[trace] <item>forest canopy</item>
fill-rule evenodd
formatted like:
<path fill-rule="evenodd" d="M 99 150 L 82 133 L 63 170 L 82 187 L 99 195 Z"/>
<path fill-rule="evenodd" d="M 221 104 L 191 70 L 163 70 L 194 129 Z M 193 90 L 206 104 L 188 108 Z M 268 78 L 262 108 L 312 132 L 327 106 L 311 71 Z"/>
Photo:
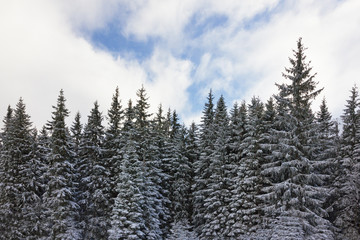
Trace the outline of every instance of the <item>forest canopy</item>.
<path fill-rule="evenodd" d="M 334 121 L 324 98 L 318 110 L 313 110 L 312 103 L 323 90 L 317 87 L 316 76 L 305 54 L 306 50 L 300 37 L 283 73 L 284 83 L 276 83 L 278 92 L 265 102 L 254 96 L 250 102 L 241 101 L 228 108 L 222 95 L 216 100 L 211 89 L 204 105 L 200 124 L 183 125 L 180 121 L 176 110 L 164 109 L 160 104 L 156 113 L 150 113 L 147 92 L 143 86 L 138 90 L 136 100 L 123 103 L 120 98 L 120 88 L 115 88 L 111 105 L 105 116 L 99 109 L 99 103 L 95 102 L 87 118 L 86 124 L 82 124 L 81 115 L 77 113 L 71 125 L 67 127 L 66 120 L 69 115 L 64 90 L 60 91 L 50 119 L 44 127 L 38 130 L 33 127 L 23 99 L 19 99 L 15 107 L 8 106 L 1 131 L 0 154 L 0 231 L 2 239 L 325 239 L 360 239 L 360 103 L 357 86 L 351 89 L 341 117 L 343 127 Z"/>

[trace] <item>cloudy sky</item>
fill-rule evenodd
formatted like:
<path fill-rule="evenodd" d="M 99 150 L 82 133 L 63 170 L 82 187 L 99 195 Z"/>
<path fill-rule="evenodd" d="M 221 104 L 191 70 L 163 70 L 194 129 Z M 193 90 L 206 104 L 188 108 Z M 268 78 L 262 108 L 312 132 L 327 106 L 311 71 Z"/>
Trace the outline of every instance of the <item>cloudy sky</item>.
<path fill-rule="evenodd" d="M 143 84 L 146 88 L 153 112 L 161 102 L 165 108 L 176 109 L 185 123 L 199 120 L 210 87 L 217 98 L 223 93 L 229 107 L 236 101 L 249 100 L 254 94 L 265 101 L 278 90 L 273 83 L 284 81 L 281 73 L 289 66 L 288 57 L 292 56 L 298 38 L 302 37 L 307 49 L 306 53 L 320 86 L 325 88 L 320 100 L 324 95 L 335 118 L 340 116 L 351 87 L 356 83 L 360 84 L 360 0 L 263 0 L 249 1 L 227 0 L 87 0 L 0 0 L 0 117 L 4 117 L 8 104 L 15 106 L 20 96 L 24 99 L 33 122 L 40 128 L 51 116 L 52 107 L 55 103 L 60 89 L 64 89 L 67 106 L 72 113 L 71 122 L 74 114 L 79 110 L 85 120 L 96 99 L 105 115 L 116 87 L 119 86 L 123 106 L 130 98 L 135 99 L 136 90 Z"/>

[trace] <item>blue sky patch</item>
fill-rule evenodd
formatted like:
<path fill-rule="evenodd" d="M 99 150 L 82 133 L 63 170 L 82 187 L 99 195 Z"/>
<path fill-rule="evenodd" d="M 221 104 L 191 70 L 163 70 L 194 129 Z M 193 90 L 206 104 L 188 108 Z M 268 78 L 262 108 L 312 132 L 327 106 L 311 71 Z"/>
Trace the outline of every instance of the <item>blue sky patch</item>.
<path fill-rule="evenodd" d="M 120 28 L 116 22 L 111 22 L 106 28 L 98 30 L 92 33 L 91 38 L 92 43 L 97 47 L 101 48 L 115 56 L 119 55 L 126 56 L 131 56 L 139 60 L 143 60 L 151 56 L 153 51 L 156 40 L 149 38 L 145 41 L 140 41 L 135 39 L 131 37 L 127 37 L 123 35 Z"/>

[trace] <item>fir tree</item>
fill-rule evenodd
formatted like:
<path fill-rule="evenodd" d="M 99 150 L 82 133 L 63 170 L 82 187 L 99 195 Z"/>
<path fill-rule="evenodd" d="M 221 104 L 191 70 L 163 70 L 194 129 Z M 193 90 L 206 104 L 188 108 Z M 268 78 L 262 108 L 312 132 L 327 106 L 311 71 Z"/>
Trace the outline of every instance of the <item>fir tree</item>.
<path fill-rule="evenodd" d="M 75 118 L 70 130 L 71 130 L 71 135 L 73 143 L 73 148 L 75 153 L 78 153 L 82 137 L 82 131 L 83 127 L 80 120 L 81 120 L 81 116 L 79 112 L 77 112 L 75 116 Z"/>
<path fill-rule="evenodd" d="M 118 194 L 115 200 L 112 211 L 111 222 L 111 228 L 109 231 L 109 239 L 120 240 L 135 239 L 133 240 L 142 239 L 148 239 L 147 235 L 150 230 L 146 223 L 147 220 L 144 207 L 147 206 L 146 199 L 144 193 L 145 190 L 146 192 L 144 163 L 140 161 L 136 151 L 136 143 L 134 140 L 132 135 L 133 129 L 130 129 L 127 133 L 127 142 L 123 149 L 123 159 L 121 163 L 121 170 L 119 174 L 119 181 L 116 190 Z"/>
<path fill-rule="evenodd" d="M 117 177 L 119 173 L 119 169 L 121 158 L 120 154 L 118 153 L 118 149 L 120 149 L 124 143 L 121 139 L 121 135 L 122 121 L 124 117 L 124 111 L 123 111 L 119 94 L 119 88 L 117 87 L 113 96 L 110 109 L 108 111 L 107 120 L 108 118 L 109 125 L 105 132 L 104 153 L 104 163 L 110 174 L 109 179 L 110 177 L 110 191 L 111 201 L 113 205 L 113 200 L 117 194 L 115 190 L 117 183 Z"/>
<path fill-rule="evenodd" d="M 230 199 L 230 194 L 227 178 L 228 174 L 227 170 L 228 156 L 229 126 L 229 120 L 225 103 L 223 96 L 221 96 L 218 101 L 216 106 L 213 124 L 214 143 L 214 147 L 213 151 L 209 152 L 209 165 L 207 170 L 212 175 L 207 176 L 205 189 L 204 190 L 207 196 L 204 200 L 204 205 L 205 209 L 204 214 L 204 224 L 200 236 L 201 239 L 219 239 L 224 238 L 223 233 L 229 211 L 228 207 L 229 202 L 226 201 Z"/>
<path fill-rule="evenodd" d="M 103 117 L 99 111 L 99 106 L 97 102 L 94 102 L 94 107 L 91 111 L 86 124 L 80 149 L 81 149 L 81 160 L 80 167 L 82 191 L 81 204 L 83 208 L 83 218 L 85 222 L 85 226 L 83 234 L 85 239 L 107 239 L 107 231 L 110 226 L 110 211 L 111 207 L 110 202 L 110 187 L 109 172 L 104 163 L 103 155 L 104 133 L 104 129 L 102 122 Z"/>
<path fill-rule="evenodd" d="M 144 86 L 137 91 L 137 102 L 134 108 L 135 121 L 134 124 L 136 147 L 137 153 L 140 159 L 145 165 L 145 188 L 142 193 L 145 199 L 144 214 L 147 231 L 145 233 L 146 239 L 158 239 L 164 236 L 166 230 L 166 226 L 168 218 L 167 213 L 168 211 L 163 203 L 164 201 L 160 184 L 162 178 L 162 174 L 160 166 L 160 160 L 158 157 L 158 150 L 154 144 L 151 133 L 150 122 L 149 118 L 152 114 L 148 113 L 149 106 L 150 107 Z"/>
<path fill-rule="evenodd" d="M 81 190 L 83 190 L 80 185 L 81 178 L 80 173 L 80 154 L 81 143 L 83 135 L 82 133 L 83 127 L 80 120 L 81 120 L 81 116 L 79 112 L 77 112 L 75 116 L 74 121 L 70 129 L 71 141 L 72 156 L 72 160 L 74 168 L 74 176 L 73 180 L 74 188 L 75 191 L 74 196 L 75 202 L 79 203 L 81 199 Z M 83 225 L 84 223 L 81 218 L 83 214 L 83 209 L 79 207 L 79 211 L 80 219 L 79 218 L 80 225 Z M 85 226 L 79 226 L 82 230 Z"/>
<path fill-rule="evenodd" d="M 343 129 L 341 141 L 341 154 L 340 171 L 335 183 L 337 190 L 336 200 L 334 204 L 334 215 L 335 213 L 334 225 L 339 228 L 340 232 L 339 237 L 345 239 L 358 239 L 360 230 L 358 223 L 360 220 L 360 199 L 359 192 L 360 188 L 359 173 L 359 163 L 360 159 L 359 154 L 359 131 L 360 127 L 359 100 L 358 89 L 354 86 L 351 90 L 350 98 L 347 102 L 342 116 L 343 124 Z"/>
<path fill-rule="evenodd" d="M 200 153 L 199 151 L 199 147 L 198 128 L 197 126 L 193 121 L 188 130 L 188 133 L 185 140 L 186 144 L 186 149 L 185 153 L 188 160 L 190 167 L 191 165 L 190 172 L 190 184 L 191 188 L 189 189 L 190 191 L 189 199 L 188 218 L 188 222 L 193 226 L 192 222 L 192 218 L 194 210 L 194 201 L 193 196 L 194 198 L 193 190 L 195 174 L 194 171 L 194 163 L 198 161 Z"/>
<path fill-rule="evenodd" d="M 187 132 L 186 128 L 183 126 L 177 130 L 172 139 L 174 157 L 171 163 L 172 167 L 172 172 L 173 181 L 171 191 L 171 195 L 172 209 L 174 212 L 174 221 L 182 221 L 188 224 L 190 219 L 189 212 L 191 196 L 191 185 L 192 181 L 191 176 L 191 170 L 192 166 L 188 159 L 186 155 L 186 138 Z M 173 115 L 173 119 L 174 123 L 177 123 L 176 113 L 174 111 Z"/>
<path fill-rule="evenodd" d="M 241 226 L 239 230 L 242 231 L 242 236 L 252 234 L 259 228 L 262 220 L 262 216 L 260 204 L 258 197 L 260 194 L 261 189 L 263 185 L 263 181 L 260 172 L 261 167 L 264 162 L 263 150 L 262 148 L 264 129 L 263 117 L 264 111 L 262 102 L 257 98 L 253 97 L 248 108 L 247 120 L 246 121 L 244 138 L 241 145 L 242 150 L 241 157 L 239 164 L 238 173 L 235 178 L 236 184 L 236 188 L 234 192 L 235 201 L 233 202 L 237 203 L 237 223 L 235 224 Z"/>
<path fill-rule="evenodd" d="M 210 159 L 210 155 L 214 149 L 214 143 L 215 139 L 213 130 L 214 112 L 214 106 L 213 102 L 214 98 L 210 90 L 203 112 L 203 116 L 201 121 L 200 138 L 200 145 L 199 147 L 200 151 L 200 155 L 198 160 L 194 162 L 194 176 L 193 195 L 194 209 L 192 221 L 194 225 L 196 232 L 200 233 L 203 225 L 204 225 L 205 208 L 204 204 L 209 194 L 206 190 L 207 186 L 207 181 L 210 177 L 212 173 L 209 171 Z"/>
<path fill-rule="evenodd" d="M 330 239 L 334 237 L 329 230 L 329 223 L 323 218 L 327 215 L 316 196 L 321 193 L 322 189 L 318 185 L 319 177 L 310 173 L 313 149 L 309 138 L 313 125 L 314 117 L 310 108 L 311 102 L 321 91 L 316 89 L 315 74 L 311 74 L 312 69 L 306 61 L 306 57 L 304 53 L 305 49 L 300 38 L 297 43 L 297 48 L 294 52 L 294 59 L 289 59 L 291 67 L 285 69 L 283 76 L 291 83 L 277 84 L 280 93 L 275 96 L 278 106 L 278 115 L 274 134 L 276 134 L 278 143 L 275 149 L 272 150 L 271 163 L 264 172 L 272 184 L 270 188 L 264 189 L 267 194 L 267 213 L 277 218 L 271 224 L 274 239 L 279 239 L 284 237 L 284 235 L 296 233 L 299 239 L 310 236 L 315 236 L 319 239 Z"/>
<path fill-rule="evenodd" d="M 65 98 L 62 90 L 61 90 L 57 100 L 57 105 L 53 106 L 54 110 L 52 119 L 49 123 L 49 129 L 51 130 L 50 143 L 50 152 L 48 156 L 49 166 L 45 177 L 48 182 L 46 188 L 44 195 L 44 201 L 46 209 L 47 221 L 47 227 L 50 231 L 48 236 L 53 239 L 80 239 L 80 233 L 77 222 L 78 217 L 78 205 L 76 204 L 74 196 L 76 191 L 73 184 L 74 176 L 74 167 L 72 161 L 71 147 L 70 137 L 66 128 L 65 119 L 69 113 L 65 105 Z"/>
<path fill-rule="evenodd" d="M 162 106 L 160 105 L 157 112 L 155 118 L 151 122 L 151 158 L 155 160 L 154 163 L 158 166 L 154 169 L 158 169 L 155 179 L 157 179 L 157 185 L 159 185 L 159 192 L 161 196 L 161 200 L 163 208 L 161 214 L 159 215 L 163 236 L 167 236 L 170 232 L 170 225 L 173 220 L 174 216 L 174 210 L 172 206 L 173 201 L 171 201 L 172 195 L 172 188 L 174 181 L 173 172 L 174 172 L 172 168 L 174 160 L 178 154 L 173 144 L 174 142 L 170 135 L 171 135 L 171 110 L 169 109 L 167 113 L 166 118 L 163 114 Z"/>
<path fill-rule="evenodd" d="M 338 173 L 339 166 L 338 162 L 339 158 L 339 146 L 337 128 L 336 122 L 332 120 L 332 117 L 328 109 L 325 98 L 324 98 L 320 106 L 320 110 L 316 116 L 316 125 L 314 129 L 315 142 L 314 151 L 314 158 L 311 167 L 311 171 L 315 174 L 317 174 L 320 179 L 319 185 L 323 186 L 325 191 L 321 195 L 320 200 L 324 209 L 328 209 L 331 206 L 334 201 L 335 194 L 334 187 L 334 181 Z"/>
<path fill-rule="evenodd" d="M 42 191 L 41 172 L 42 166 L 37 154 L 35 130 L 31 128 L 30 116 L 26 113 L 26 107 L 21 97 L 14 111 L 9 107 L 8 112 L 4 121 L 5 127 L 2 135 L 3 147 L 1 153 L 1 175 L 0 179 L 1 183 L 0 199 L 1 203 L 0 210 L 1 222 L 7 226 L 3 228 L 3 237 L 9 239 L 36 239 L 40 238 L 43 232 L 41 224 L 41 197 Z"/>
<path fill-rule="evenodd" d="M 245 137 L 246 131 L 245 127 L 247 123 L 247 111 L 246 102 L 241 102 L 243 103 L 239 106 L 236 102 L 230 112 L 230 122 L 229 126 L 230 130 L 229 135 L 229 141 L 228 146 L 229 150 L 228 157 L 228 165 L 227 170 L 229 175 L 227 178 L 229 189 L 231 192 L 229 203 L 229 207 L 230 211 L 227 217 L 226 225 L 224 230 L 224 236 L 231 238 L 236 238 L 243 233 L 243 227 L 239 219 L 239 214 L 238 209 L 240 209 L 238 198 L 239 196 L 239 190 L 240 185 L 237 185 L 238 179 L 238 175 L 241 161 L 243 156 L 244 146 L 243 141 Z"/>

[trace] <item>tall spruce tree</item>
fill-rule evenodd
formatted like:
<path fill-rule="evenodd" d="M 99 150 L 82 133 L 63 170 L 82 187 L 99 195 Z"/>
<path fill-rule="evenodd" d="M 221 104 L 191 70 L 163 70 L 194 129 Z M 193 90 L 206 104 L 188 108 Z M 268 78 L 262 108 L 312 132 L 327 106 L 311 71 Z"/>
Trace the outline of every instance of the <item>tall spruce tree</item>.
<path fill-rule="evenodd" d="M 178 120 L 176 112 L 174 110 L 173 114 L 172 129 L 176 129 L 171 140 L 173 147 L 173 151 L 174 157 L 171 163 L 172 168 L 171 173 L 173 178 L 173 182 L 171 188 L 171 194 L 172 210 L 174 214 L 174 221 L 178 222 L 182 222 L 185 226 L 189 227 L 189 210 L 191 202 L 191 183 L 192 185 L 191 172 L 192 166 L 186 154 L 186 143 L 187 129 L 183 126 L 178 126 Z"/>
<path fill-rule="evenodd" d="M 193 191 L 192 193 L 194 182 L 194 164 L 199 158 L 199 148 L 198 129 L 195 123 L 191 123 L 189 130 L 182 126 L 178 135 L 180 139 L 177 136 L 178 141 L 180 140 L 178 147 L 180 151 L 180 157 L 174 166 L 174 184 L 173 201 L 173 205 L 176 205 L 175 210 L 174 219 L 172 224 L 171 233 L 168 239 L 182 239 L 193 240 L 197 239 L 196 234 L 193 230 L 192 218 L 193 214 Z"/>
<path fill-rule="evenodd" d="M 204 224 L 201 231 L 200 239 L 211 239 L 224 238 L 223 231 L 227 220 L 227 216 L 229 213 L 227 206 L 230 202 L 226 202 L 230 199 L 230 192 L 227 180 L 228 172 L 227 173 L 229 131 L 229 120 L 224 98 L 221 95 L 217 103 L 214 116 L 213 127 L 214 140 L 213 144 L 214 148 L 209 154 L 209 165 L 207 171 L 210 173 L 205 180 L 206 184 L 204 191 L 207 196 L 204 200 Z"/>
<path fill-rule="evenodd" d="M 79 217 L 78 211 L 79 207 L 75 200 L 74 196 L 76 191 L 75 187 L 73 183 L 74 178 L 74 170 L 70 137 L 65 123 L 65 119 L 69 114 L 69 112 L 65 105 L 66 100 L 64 96 L 63 90 L 61 90 L 57 100 L 56 106 L 53 106 L 54 110 L 52 114 L 52 119 L 48 124 L 51 132 L 50 141 L 50 152 L 48 156 L 49 167 L 45 177 L 47 181 L 46 190 L 44 194 L 44 201 L 46 209 L 47 221 L 47 229 L 49 229 L 49 237 L 52 239 L 57 239 L 61 240 L 68 239 L 80 239 L 81 235 L 77 221 Z"/>
<path fill-rule="evenodd" d="M 8 185 L 11 185 L 11 178 L 8 176 L 11 169 L 11 161 L 10 154 L 12 143 L 11 136 L 13 113 L 13 109 L 9 106 L 8 106 L 6 115 L 3 121 L 4 126 L 3 126 L 1 134 L 1 139 L 0 164 L 0 232 L 4 233 L 4 237 L 10 236 L 12 229 L 11 225 L 12 219 L 14 215 L 12 211 L 12 206 L 11 206 L 14 202 L 14 197 L 8 189 L 9 189 Z"/>
<path fill-rule="evenodd" d="M 260 172 L 261 167 L 264 162 L 264 159 L 262 147 L 264 130 L 264 125 L 263 118 L 264 110 L 263 103 L 258 98 L 253 97 L 248 107 L 244 138 L 241 145 L 242 152 L 237 175 L 235 178 L 236 186 L 233 197 L 236 199 L 232 200 L 237 204 L 237 221 L 236 225 L 240 226 L 241 235 L 245 238 L 254 233 L 259 228 L 262 221 L 262 217 L 260 202 L 258 197 L 259 197 L 263 182 Z"/>
<path fill-rule="evenodd" d="M 116 190 L 118 194 L 114 202 L 111 219 L 111 227 L 109 231 L 109 239 L 119 240 L 132 239 L 136 240 L 139 239 L 148 239 L 147 236 L 150 230 L 147 225 L 147 218 L 144 207 L 148 205 L 143 191 L 146 191 L 144 163 L 140 161 L 140 159 L 136 151 L 136 144 L 132 137 L 132 130 L 127 134 L 127 142 L 123 149 L 123 158 L 120 169 L 118 185 L 117 185 Z"/>
<path fill-rule="evenodd" d="M 321 101 L 320 109 L 317 113 L 316 118 L 316 125 L 314 129 L 315 142 L 314 151 L 314 158 L 311 167 L 312 167 L 311 171 L 318 175 L 320 179 L 319 185 L 323 186 L 323 190 L 326 190 L 321 195 L 320 201 L 324 209 L 327 209 L 328 212 L 332 212 L 331 206 L 334 202 L 336 193 L 335 194 L 334 181 L 338 174 L 339 166 L 339 144 L 337 126 L 336 122 L 332 120 L 332 117 L 328 109 L 327 104 L 325 98 Z M 328 219 L 332 220 L 333 216 L 329 216 Z"/>
<path fill-rule="evenodd" d="M 70 129 L 71 143 L 72 154 L 74 170 L 74 177 L 73 182 L 75 191 L 74 196 L 75 202 L 80 203 L 81 197 L 81 191 L 83 190 L 80 185 L 81 178 L 80 171 L 80 148 L 83 135 L 82 130 L 83 130 L 83 126 L 81 123 L 81 116 L 79 112 L 77 112 L 75 116 L 74 120 Z M 80 224 L 79 226 L 82 230 L 85 226 L 80 226 L 85 224 L 82 220 L 83 210 L 80 206 L 79 210 L 79 214 L 80 216 L 79 220 Z"/>
<path fill-rule="evenodd" d="M 310 140 L 310 135 L 313 126 L 314 116 L 311 110 L 311 101 L 322 91 L 315 88 L 317 84 L 314 80 L 315 74 L 311 74 L 312 69 L 306 61 L 306 57 L 304 53 L 305 49 L 300 38 L 297 43 L 297 48 L 294 52 L 294 58 L 289 58 L 291 67 L 286 69 L 283 75 L 290 83 L 277 84 L 279 90 L 279 94 L 275 96 L 278 106 L 277 128 L 274 133 L 277 137 L 278 143 L 272 154 L 272 166 L 266 169 L 265 172 L 273 185 L 265 190 L 269 193 L 268 198 L 267 209 L 269 214 L 275 217 L 271 225 L 272 231 L 272 237 L 275 239 L 281 239 L 287 236 L 296 239 L 301 239 L 314 236 L 319 239 L 332 239 L 333 235 L 329 229 L 329 223 L 324 219 L 326 212 L 322 207 L 316 196 L 322 192 L 318 185 L 319 179 L 314 173 L 310 172 L 313 149 Z"/>
<path fill-rule="evenodd" d="M 83 234 L 85 239 L 107 239 L 107 232 L 110 226 L 110 212 L 111 208 L 110 199 L 110 188 L 109 171 L 105 166 L 103 154 L 104 154 L 104 128 L 102 124 L 103 117 L 99 110 L 99 106 L 96 101 L 88 117 L 88 121 L 84 129 L 82 142 L 80 147 L 81 153 L 80 174 L 81 172 L 81 184 L 83 188 L 81 200 L 81 205 L 84 209 L 83 210 L 85 225 Z"/>
<path fill-rule="evenodd" d="M 193 122 L 192 122 L 188 130 L 188 134 L 186 136 L 186 156 L 188 160 L 191 167 L 190 172 L 190 184 L 191 188 L 189 189 L 190 191 L 189 200 L 188 219 L 189 217 L 188 222 L 193 226 L 192 222 L 192 218 L 194 210 L 194 201 L 193 196 L 194 198 L 193 192 L 194 180 L 195 176 L 194 169 L 195 162 L 198 161 L 200 153 L 199 150 L 199 138 L 198 136 L 199 134 L 197 125 Z"/>
<path fill-rule="evenodd" d="M 360 230 L 359 226 L 360 216 L 360 197 L 359 193 L 360 189 L 359 163 L 360 159 L 359 152 L 359 147 L 360 137 L 359 133 L 360 125 L 360 117 L 359 108 L 360 104 L 358 90 L 355 85 L 351 90 L 350 98 L 348 99 L 342 116 L 343 124 L 343 130 L 341 138 L 341 153 L 340 170 L 336 180 L 335 185 L 337 188 L 336 200 L 334 204 L 334 213 L 335 215 L 334 224 L 339 230 L 339 238 L 352 240 L 360 238 Z"/>
<path fill-rule="evenodd" d="M 239 214 L 238 210 L 240 207 L 238 199 L 239 193 L 239 185 L 237 185 L 239 169 L 242 158 L 244 143 L 243 145 L 243 141 L 245 137 L 246 131 L 245 127 L 247 122 L 247 110 L 246 103 L 242 102 L 240 106 L 236 102 L 230 111 L 230 122 L 229 129 L 230 127 L 228 149 L 229 147 L 228 160 L 228 168 L 227 170 L 229 174 L 227 178 L 228 184 L 230 187 L 231 194 L 229 202 L 229 207 L 230 211 L 227 217 L 226 225 L 224 231 L 224 235 L 228 238 L 238 238 L 243 232 L 243 227 L 239 219 Z"/>
<path fill-rule="evenodd" d="M 148 112 L 149 106 L 148 99 L 144 86 L 137 91 L 137 101 L 134 108 L 135 118 L 134 129 L 135 127 L 135 137 L 137 154 L 139 155 L 140 161 L 144 162 L 145 166 L 145 188 L 143 192 L 145 200 L 144 210 L 145 222 L 147 230 L 146 233 L 146 239 L 158 239 L 164 237 L 167 231 L 167 221 L 168 217 L 166 213 L 167 211 L 164 205 L 164 201 L 160 184 L 162 178 L 162 174 L 160 166 L 160 161 L 157 157 L 158 150 L 154 144 L 151 137 L 150 118 L 151 114 Z"/>
<path fill-rule="evenodd" d="M 115 190 L 117 194 L 112 208 L 111 219 L 111 227 L 109 230 L 109 239 L 146 239 L 149 230 L 146 221 L 145 210 L 146 204 L 144 192 L 146 188 L 145 181 L 146 181 L 145 172 L 145 163 L 141 161 L 137 150 L 138 144 L 136 140 L 136 131 L 134 126 L 135 116 L 134 109 L 130 100 L 125 111 L 125 119 L 122 137 L 123 143 L 121 148 L 117 154 L 121 155 L 122 160 L 120 163 L 117 178 L 117 185 Z"/>
<path fill-rule="evenodd" d="M 162 197 L 163 214 L 159 216 L 161 220 L 161 227 L 163 230 L 163 234 L 168 235 L 170 230 L 170 225 L 172 221 L 174 213 L 171 205 L 172 203 L 170 199 L 172 196 L 172 186 L 173 182 L 172 165 L 173 158 L 176 154 L 173 147 L 172 141 L 170 137 L 171 129 L 171 112 L 169 108 L 166 117 L 163 114 L 162 106 L 160 105 L 156 114 L 154 118 L 151 122 L 151 146 L 152 144 L 151 151 L 152 159 L 159 159 L 155 162 L 158 167 L 157 167 L 160 171 L 157 178 L 159 182 L 158 182 L 160 193 Z"/>
<path fill-rule="evenodd" d="M 200 234 L 203 226 L 205 222 L 205 218 L 204 218 L 206 210 L 205 204 L 205 200 L 209 196 L 209 192 L 206 191 L 207 187 L 207 181 L 212 174 L 209 169 L 210 161 L 210 156 L 214 149 L 214 144 L 215 140 L 213 123 L 214 119 L 214 105 L 213 103 L 214 99 L 211 89 L 207 98 L 207 102 L 204 107 L 202 119 L 201 119 L 199 148 L 200 152 L 200 155 L 198 160 L 194 162 L 194 175 L 193 196 L 194 208 L 192 221 L 194 226 L 197 233 Z"/>
<path fill-rule="evenodd" d="M 119 149 L 121 149 L 125 141 L 121 141 L 122 136 L 121 135 L 122 122 L 124 117 L 124 112 L 122 108 L 119 92 L 119 88 L 117 87 L 113 96 L 110 109 L 109 108 L 107 118 L 109 124 L 105 132 L 104 153 L 104 163 L 110 174 L 110 192 L 111 202 L 113 205 L 113 200 L 117 194 L 115 190 L 117 183 L 117 177 L 119 173 L 121 157 L 119 153 Z"/>
<path fill-rule="evenodd" d="M 4 122 L 5 124 L 2 141 L 3 141 L 3 148 L 1 152 L 1 170 L 0 213 L 2 224 L 5 224 L 2 237 L 9 239 L 36 239 L 40 237 L 41 231 L 39 227 L 40 223 L 41 209 L 41 191 L 42 185 L 37 170 L 41 168 L 39 160 L 34 150 L 35 140 L 31 126 L 30 117 L 26 112 L 26 107 L 21 97 L 15 108 L 13 117 L 11 108 L 8 108 L 8 112 Z"/>

